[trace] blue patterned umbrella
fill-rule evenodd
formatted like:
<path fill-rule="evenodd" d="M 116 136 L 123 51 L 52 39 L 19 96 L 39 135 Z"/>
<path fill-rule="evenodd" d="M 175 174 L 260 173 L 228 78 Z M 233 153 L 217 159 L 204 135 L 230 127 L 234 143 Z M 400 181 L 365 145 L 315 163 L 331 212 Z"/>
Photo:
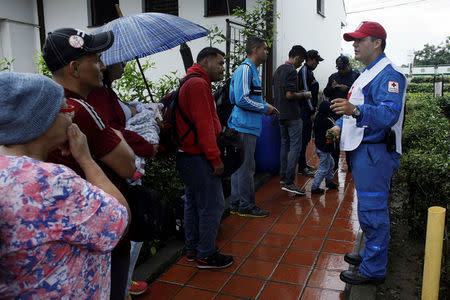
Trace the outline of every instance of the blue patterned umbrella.
<path fill-rule="evenodd" d="M 115 38 L 114 44 L 106 51 L 102 53 L 102 61 L 107 65 L 124 62 L 143 57 L 159 52 L 170 49 L 185 42 L 208 35 L 208 30 L 201 26 L 185 19 L 173 15 L 160 13 L 142 13 L 140 14 L 126 16 L 116 19 L 95 30 L 94 33 L 102 32 L 110 30 L 113 31 Z"/>

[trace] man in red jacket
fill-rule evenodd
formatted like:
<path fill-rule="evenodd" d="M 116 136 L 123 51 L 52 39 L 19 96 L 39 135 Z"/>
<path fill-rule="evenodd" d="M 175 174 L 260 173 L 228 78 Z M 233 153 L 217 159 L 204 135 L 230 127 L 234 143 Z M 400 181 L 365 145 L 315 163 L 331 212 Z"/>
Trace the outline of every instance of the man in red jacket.
<path fill-rule="evenodd" d="M 200 76 L 182 79 L 187 80 L 182 86 L 179 93 L 179 108 L 195 127 L 195 131 L 191 131 L 181 142 L 177 155 L 177 167 L 185 184 L 185 203 L 184 207 L 185 239 L 187 254 L 187 259 L 191 261 L 196 260 L 198 268 L 224 268 L 230 266 L 233 262 L 233 257 L 221 254 L 216 250 L 215 243 L 220 221 L 224 208 L 224 198 L 220 176 L 224 170 L 224 166 L 220 158 L 220 152 L 216 142 L 221 130 L 221 126 L 216 112 L 214 100 L 211 90 L 211 82 L 221 80 L 224 72 L 224 53 L 218 49 L 211 47 L 207 47 L 200 51 L 197 57 L 197 63 L 188 69 L 187 75 L 196 74 Z M 185 123 L 177 109 L 176 117 L 177 131 L 181 138 L 189 129 L 189 125 Z"/>

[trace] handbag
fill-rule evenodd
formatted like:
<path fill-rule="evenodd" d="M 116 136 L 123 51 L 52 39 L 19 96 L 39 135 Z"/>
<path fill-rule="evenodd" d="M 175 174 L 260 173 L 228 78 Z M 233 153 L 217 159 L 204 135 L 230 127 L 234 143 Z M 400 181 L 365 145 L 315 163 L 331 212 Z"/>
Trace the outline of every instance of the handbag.
<path fill-rule="evenodd" d="M 236 170 L 240 168 L 244 160 L 244 153 L 243 144 L 238 131 L 232 128 L 224 127 L 217 140 L 217 145 L 221 153 L 220 157 L 224 165 L 224 171 L 221 177 L 227 177 L 232 175 Z"/>

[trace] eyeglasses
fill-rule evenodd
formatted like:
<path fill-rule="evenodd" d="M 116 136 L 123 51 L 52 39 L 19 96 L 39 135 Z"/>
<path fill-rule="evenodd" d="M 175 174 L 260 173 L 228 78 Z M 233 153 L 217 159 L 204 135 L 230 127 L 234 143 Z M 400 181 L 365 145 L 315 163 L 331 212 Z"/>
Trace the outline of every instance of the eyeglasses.
<path fill-rule="evenodd" d="M 74 117 L 75 111 L 75 106 L 71 105 L 68 105 L 60 109 L 60 113 L 66 114 L 68 116 L 72 118 Z"/>

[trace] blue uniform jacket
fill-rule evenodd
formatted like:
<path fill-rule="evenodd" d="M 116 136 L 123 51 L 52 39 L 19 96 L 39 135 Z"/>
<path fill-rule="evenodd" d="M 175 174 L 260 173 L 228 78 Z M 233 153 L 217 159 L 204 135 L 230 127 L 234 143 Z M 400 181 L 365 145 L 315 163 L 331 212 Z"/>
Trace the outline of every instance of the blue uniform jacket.
<path fill-rule="evenodd" d="M 403 94 L 406 83 L 404 76 L 392 68 L 392 65 L 388 65 L 368 84 L 363 88 L 364 100 L 365 104 L 358 106 L 362 114 L 357 118 L 356 126 L 360 127 L 367 126 L 364 131 L 364 136 L 362 142 L 371 143 L 376 143 L 384 140 L 386 132 L 397 122 L 401 112 Z M 366 68 L 369 69 L 387 55 L 383 53 L 376 58 L 372 63 L 361 70 L 361 74 Z M 398 88 L 398 92 L 389 92 L 389 85 L 394 82 L 399 84 Z M 342 117 L 337 120 L 335 124 L 341 128 L 343 120 Z"/>
<path fill-rule="evenodd" d="M 247 58 L 235 71 L 232 77 L 230 85 L 230 102 L 235 105 L 228 121 L 228 126 L 240 132 L 247 133 L 259 136 L 262 128 L 262 114 L 266 113 L 268 109 L 268 105 L 262 98 L 261 84 L 258 70 L 252 61 Z"/>

